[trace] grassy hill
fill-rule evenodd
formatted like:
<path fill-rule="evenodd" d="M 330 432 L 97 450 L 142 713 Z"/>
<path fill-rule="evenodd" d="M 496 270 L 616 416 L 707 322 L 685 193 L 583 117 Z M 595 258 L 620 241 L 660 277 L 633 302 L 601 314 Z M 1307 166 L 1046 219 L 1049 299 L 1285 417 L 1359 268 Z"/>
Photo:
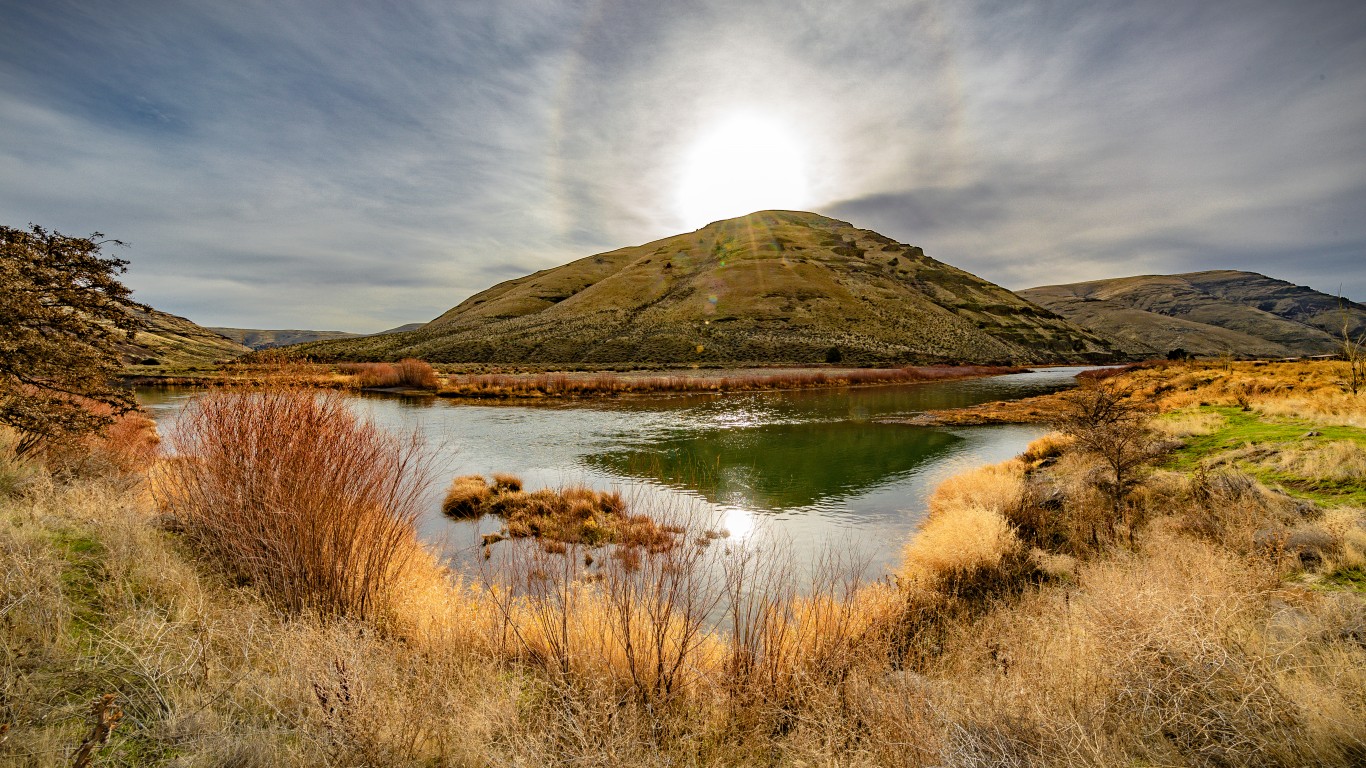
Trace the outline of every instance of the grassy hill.
<path fill-rule="evenodd" d="M 469 298 L 415 332 L 314 343 L 297 349 L 319 359 L 390 360 L 410 356 L 440 362 L 722 364 L 755 363 L 810 363 L 838 359 L 850 363 L 1016 362 L 1035 363 L 1108 359 L 1115 350 L 1111 343 L 985 280 L 926 256 L 921 249 L 811 212 L 766 211 L 711 224 L 693 232 L 596 255 L 500 284 Z"/>
<path fill-rule="evenodd" d="M 125 363 L 134 364 L 147 360 L 155 360 L 157 365 L 172 367 L 203 366 L 238 357 L 251 351 L 248 347 L 194 323 L 186 318 L 155 310 L 147 313 L 137 313 L 147 322 L 147 329 L 138 333 L 132 341 L 122 346 Z"/>
<path fill-rule="evenodd" d="M 255 350 L 265 349 L 323 340 L 360 337 L 364 334 L 335 331 L 295 330 L 271 330 L 210 327 L 209 330 Z"/>
<path fill-rule="evenodd" d="M 1163 354 L 1179 348 L 1196 355 L 1233 355 L 1243 357 L 1291 357 L 1335 352 L 1342 332 L 1344 317 L 1353 336 L 1366 330 L 1366 306 L 1257 273 L 1225 270 L 1171 275 L 1149 275 L 1040 287 L 1019 291 L 1020 295 L 1094 332 L 1117 339 L 1128 353 L 1139 355 Z"/>

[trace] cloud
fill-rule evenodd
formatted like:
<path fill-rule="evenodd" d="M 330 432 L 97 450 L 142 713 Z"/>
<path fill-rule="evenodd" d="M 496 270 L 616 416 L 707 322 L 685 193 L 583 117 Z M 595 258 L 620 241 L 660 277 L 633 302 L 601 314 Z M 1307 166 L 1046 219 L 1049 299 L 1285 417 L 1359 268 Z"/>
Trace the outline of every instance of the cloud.
<path fill-rule="evenodd" d="M 1366 298 L 1366 275 L 1352 265 L 1366 243 L 1366 8 L 1351 2 L 1082 3 L 796 2 L 638 4 L 612 0 L 454 4 L 432 1 L 384 7 L 366 3 L 0 3 L 10 33 L 0 55 L 0 175 L 0 214 L 8 224 L 32 221 L 77 234 L 99 229 L 130 242 L 128 281 L 143 300 L 206 324 L 372 331 L 434 316 L 492 283 L 600 251 L 674 234 L 685 227 L 674 193 L 691 143 L 734 110 L 759 111 L 787 123 L 808 149 L 814 209 L 925 247 L 932 255 L 1012 287 L 1125 274 L 1236 266 Z"/>

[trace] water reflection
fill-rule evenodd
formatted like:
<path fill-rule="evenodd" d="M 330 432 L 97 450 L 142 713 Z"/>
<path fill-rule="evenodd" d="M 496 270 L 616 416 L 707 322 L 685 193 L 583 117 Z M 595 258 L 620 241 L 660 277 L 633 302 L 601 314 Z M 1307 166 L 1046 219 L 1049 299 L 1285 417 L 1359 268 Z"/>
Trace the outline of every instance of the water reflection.
<path fill-rule="evenodd" d="M 437 454 L 443 473 L 434 480 L 426 514 L 419 521 L 421 534 L 461 563 L 481 561 L 480 535 L 497 529 L 498 521 L 452 522 L 439 514 L 440 496 L 453 475 L 510 472 L 520 475 L 529 489 L 584 484 L 600 490 L 621 489 L 634 504 L 643 509 L 699 509 L 740 539 L 779 536 L 792 542 L 797 558 L 812 554 L 829 542 L 849 542 L 850 555 L 868 558 L 876 568 L 890 563 L 923 513 L 925 496 L 943 477 L 972 465 L 1002 460 L 1017 453 L 1042 430 L 1029 426 L 983 427 L 948 431 L 881 422 L 930 410 L 1041 394 L 1072 385 L 1076 369 L 1056 369 L 977 380 L 842 390 L 700 395 L 552 403 L 465 404 L 436 398 L 362 394 L 350 397 L 355 410 L 394 432 L 418 431 Z M 138 396 L 164 432 L 170 430 L 183 405 L 199 392 L 183 390 L 143 390 Z"/>
<path fill-rule="evenodd" d="M 836 502 L 889 482 L 944 454 L 963 438 L 944 431 L 894 425 L 845 421 L 751 427 L 726 430 L 707 430 L 628 449 L 586 456 L 586 464 L 611 474 L 659 481 L 672 487 L 690 489 L 714 504 L 774 511 L 787 511 Z"/>

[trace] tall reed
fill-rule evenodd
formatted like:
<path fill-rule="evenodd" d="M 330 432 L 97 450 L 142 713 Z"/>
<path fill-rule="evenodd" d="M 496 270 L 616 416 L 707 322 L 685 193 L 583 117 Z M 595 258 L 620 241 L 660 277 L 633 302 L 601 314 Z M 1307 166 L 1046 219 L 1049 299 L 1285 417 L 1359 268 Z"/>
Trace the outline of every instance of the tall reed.
<path fill-rule="evenodd" d="M 382 617 L 392 584 L 420 549 L 413 526 L 427 482 L 428 458 L 416 436 L 398 438 L 355 416 L 338 393 L 295 390 L 220 391 L 207 394 L 190 404 L 168 440 L 177 457 L 166 465 L 157 485 L 158 501 L 189 533 L 198 546 L 230 572 L 253 583 L 287 610 L 370 618 Z"/>
<path fill-rule="evenodd" d="M 442 395 L 481 398 L 524 397 L 569 397 L 599 395 L 687 392 L 696 393 L 782 389 L 802 389 L 933 381 L 1017 372 L 1024 369 L 984 366 L 938 366 L 878 369 L 782 370 L 771 372 L 718 374 L 630 375 L 603 373 L 592 375 L 572 375 L 563 373 L 517 374 L 471 374 L 451 377 Z"/>

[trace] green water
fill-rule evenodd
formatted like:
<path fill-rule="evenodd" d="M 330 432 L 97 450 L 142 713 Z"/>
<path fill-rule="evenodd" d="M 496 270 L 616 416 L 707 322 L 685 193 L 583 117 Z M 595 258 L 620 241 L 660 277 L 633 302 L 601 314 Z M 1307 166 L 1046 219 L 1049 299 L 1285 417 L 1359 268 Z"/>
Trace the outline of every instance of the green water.
<path fill-rule="evenodd" d="M 687 487 L 714 505 L 737 505 L 773 512 L 820 506 L 830 500 L 856 496 L 945 455 L 961 438 L 948 432 L 860 422 L 835 421 L 818 425 L 790 424 L 708 432 L 665 438 L 640 448 L 589 455 L 584 462 L 606 473 L 624 477 L 651 478 L 672 487 Z"/>
<path fill-rule="evenodd" d="M 434 482 L 420 530 L 458 561 L 472 560 L 479 551 L 479 534 L 498 529 L 492 517 L 476 523 L 449 521 L 439 513 L 440 496 L 451 476 L 513 471 L 532 489 L 578 483 L 622 491 L 636 508 L 703 517 L 729 530 L 734 541 L 758 537 L 783 541 L 801 558 L 833 545 L 870 562 L 875 572 L 893 560 L 923 514 L 926 496 L 940 480 L 965 468 L 1012 457 L 1044 430 L 1030 425 L 939 429 L 894 422 L 925 411 L 1035 395 L 1073 385 L 1076 369 L 1051 369 L 968 381 L 821 391 L 749 393 L 536 404 L 468 404 L 434 398 L 350 395 L 354 408 L 393 431 L 418 431 L 438 455 L 441 472 Z M 194 391 L 146 390 L 139 396 L 166 433 Z"/>

